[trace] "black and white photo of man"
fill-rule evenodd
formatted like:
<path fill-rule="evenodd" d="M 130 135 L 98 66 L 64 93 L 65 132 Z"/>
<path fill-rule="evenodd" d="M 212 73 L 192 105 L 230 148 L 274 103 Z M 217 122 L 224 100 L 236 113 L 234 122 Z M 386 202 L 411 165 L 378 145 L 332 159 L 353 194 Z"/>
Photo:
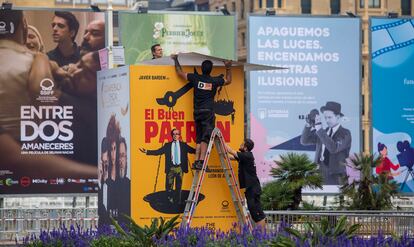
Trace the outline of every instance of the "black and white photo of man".
<path fill-rule="evenodd" d="M 316 110 L 312 110 L 310 116 L 307 120 L 300 139 L 302 145 L 311 145 L 316 144 L 316 149 L 314 162 L 319 164 L 319 168 L 324 180 L 324 185 L 339 185 L 346 172 L 345 164 L 345 159 L 349 157 L 351 146 L 351 134 L 349 130 L 341 126 L 340 122 L 344 115 L 341 111 L 341 104 L 333 101 L 328 101 L 325 105 L 320 108 L 326 123 L 326 128 L 322 126 L 321 118 L 320 114 L 314 114 Z"/>

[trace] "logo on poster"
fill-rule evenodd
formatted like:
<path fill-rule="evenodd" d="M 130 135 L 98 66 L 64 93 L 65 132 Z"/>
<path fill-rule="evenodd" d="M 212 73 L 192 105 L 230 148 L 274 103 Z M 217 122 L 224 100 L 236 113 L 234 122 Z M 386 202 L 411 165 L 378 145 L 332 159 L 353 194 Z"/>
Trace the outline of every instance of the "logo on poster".
<path fill-rule="evenodd" d="M 259 107 L 258 112 L 259 119 L 265 119 L 267 114 L 265 113 L 267 113 L 267 109 L 265 108 L 260 108 Z"/>
<path fill-rule="evenodd" d="M 20 183 L 16 180 L 14 180 L 10 178 L 8 178 L 5 180 L 5 184 L 6 186 L 10 186 Z"/>
<path fill-rule="evenodd" d="M 9 34 L 7 33 L 13 34 L 14 32 L 14 23 L 12 22 L 10 22 L 10 30 L 6 30 L 8 29 L 6 27 L 7 23 L 3 21 L 0 21 L 0 34 Z"/>
<path fill-rule="evenodd" d="M 29 177 L 25 176 L 26 177 L 22 177 L 20 180 L 20 183 L 22 187 L 28 187 L 31 183 L 31 179 Z"/>
<path fill-rule="evenodd" d="M 40 96 L 37 97 L 37 100 L 41 102 L 52 102 L 57 101 L 57 99 L 54 95 L 54 91 L 53 89 L 55 85 L 53 81 L 54 80 L 52 80 L 48 78 L 45 78 L 40 81 L 40 93 L 39 91 Z"/>

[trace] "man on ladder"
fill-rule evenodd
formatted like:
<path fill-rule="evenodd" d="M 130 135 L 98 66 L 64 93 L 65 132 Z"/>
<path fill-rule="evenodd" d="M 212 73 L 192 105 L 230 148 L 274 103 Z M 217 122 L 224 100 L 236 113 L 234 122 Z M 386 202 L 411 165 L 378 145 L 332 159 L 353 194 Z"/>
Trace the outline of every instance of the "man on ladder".
<path fill-rule="evenodd" d="M 246 188 L 245 192 L 245 196 L 247 201 L 247 205 L 251 216 L 255 223 L 259 226 L 264 229 L 265 227 L 265 215 L 262 209 L 261 202 L 260 204 L 261 186 L 259 180 L 256 173 L 256 167 L 253 154 L 251 151 L 254 146 L 254 142 L 250 139 L 245 139 L 243 143 L 240 145 L 239 152 L 237 152 L 232 149 L 227 145 L 226 146 L 227 151 L 239 164 L 238 168 L 238 172 L 239 182 L 240 188 Z"/>
<path fill-rule="evenodd" d="M 209 60 L 204 60 L 201 65 L 202 73 L 201 75 L 194 73 L 187 73 L 182 70 L 178 60 L 178 55 L 174 54 L 170 56 L 174 61 L 177 74 L 183 79 L 192 83 L 194 90 L 194 98 L 193 102 L 194 106 L 194 118 L 196 130 L 196 148 L 195 161 L 193 164 L 192 168 L 196 170 L 200 170 L 202 169 L 211 133 L 215 127 L 214 99 L 218 87 L 230 84 L 232 79 L 231 70 L 232 62 L 228 60 L 224 62 L 226 69 L 226 74 L 224 79 L 223 76 L 210 76 L 214 64 Z"/>

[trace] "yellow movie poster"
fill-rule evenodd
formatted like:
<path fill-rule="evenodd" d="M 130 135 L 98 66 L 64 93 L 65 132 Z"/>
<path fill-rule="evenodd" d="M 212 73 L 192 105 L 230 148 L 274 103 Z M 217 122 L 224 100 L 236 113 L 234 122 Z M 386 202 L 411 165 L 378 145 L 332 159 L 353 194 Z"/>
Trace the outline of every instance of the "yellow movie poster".
<path fill-rule="evenodd" d="M 161 216 L 167 219 L 183 213 L 192 182 L 194 173 L 190 166 L 194 162 L 195 142 L 195 125 L 193 119 L 193 88 L 189 83 L 178 77 L 173 66 L 155 66 L 140 65 L 132 66 L 130 71 L 131 119 L 131 216 L 140 225 L 149 225 L 152 218 Z M 213 151 L 208 163 L 209 170 L 205 177 L 191 226 L 225 230 L 229 229 L 237 219 L 227 182 L 220 164 L 218 155 Z M 233 78 L 231 84 L 218 89 L 214 104 L 214 109 L 216 116 L 216 125 L 222 132 L 226 143 L 233 147 L 238 147 L 244 138 L 244 76 L 242 67 L 232 67 L 232 74 Z M 172 165 L 172 147 L 173 133 L 179 140 L 179 167 Z M 226 73 L 223 66 L 218 66 L 213 68 L 211 75 L 215 76 Z M 184 71 L 201 73 L 201 68 L 189 67 L 184 67 Z M 237 175 L 237 166 L 235 162 L 232 167 Z"/>

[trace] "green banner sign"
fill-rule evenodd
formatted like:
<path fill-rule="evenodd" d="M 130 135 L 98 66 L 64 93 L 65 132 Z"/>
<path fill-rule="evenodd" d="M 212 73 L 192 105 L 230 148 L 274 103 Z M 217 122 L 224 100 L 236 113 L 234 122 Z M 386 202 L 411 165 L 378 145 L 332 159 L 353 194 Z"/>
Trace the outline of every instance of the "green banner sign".
<path fill-rule="evenodd" d="M 167 56 L 173 53 L 184 52 L 196 52 L 208 55 L 236 60 L 236 51 L 235 16 L 207 15 L 183 14 L 147 14 L 125 13 L 119 13 L 120 32 L 121 42 L 125 49 L 126 64 L 133 64 L 148 59 L 152 59 L 151 46 L 155 44 L 160 44 L 163 50 L 163 56 Z"/>

